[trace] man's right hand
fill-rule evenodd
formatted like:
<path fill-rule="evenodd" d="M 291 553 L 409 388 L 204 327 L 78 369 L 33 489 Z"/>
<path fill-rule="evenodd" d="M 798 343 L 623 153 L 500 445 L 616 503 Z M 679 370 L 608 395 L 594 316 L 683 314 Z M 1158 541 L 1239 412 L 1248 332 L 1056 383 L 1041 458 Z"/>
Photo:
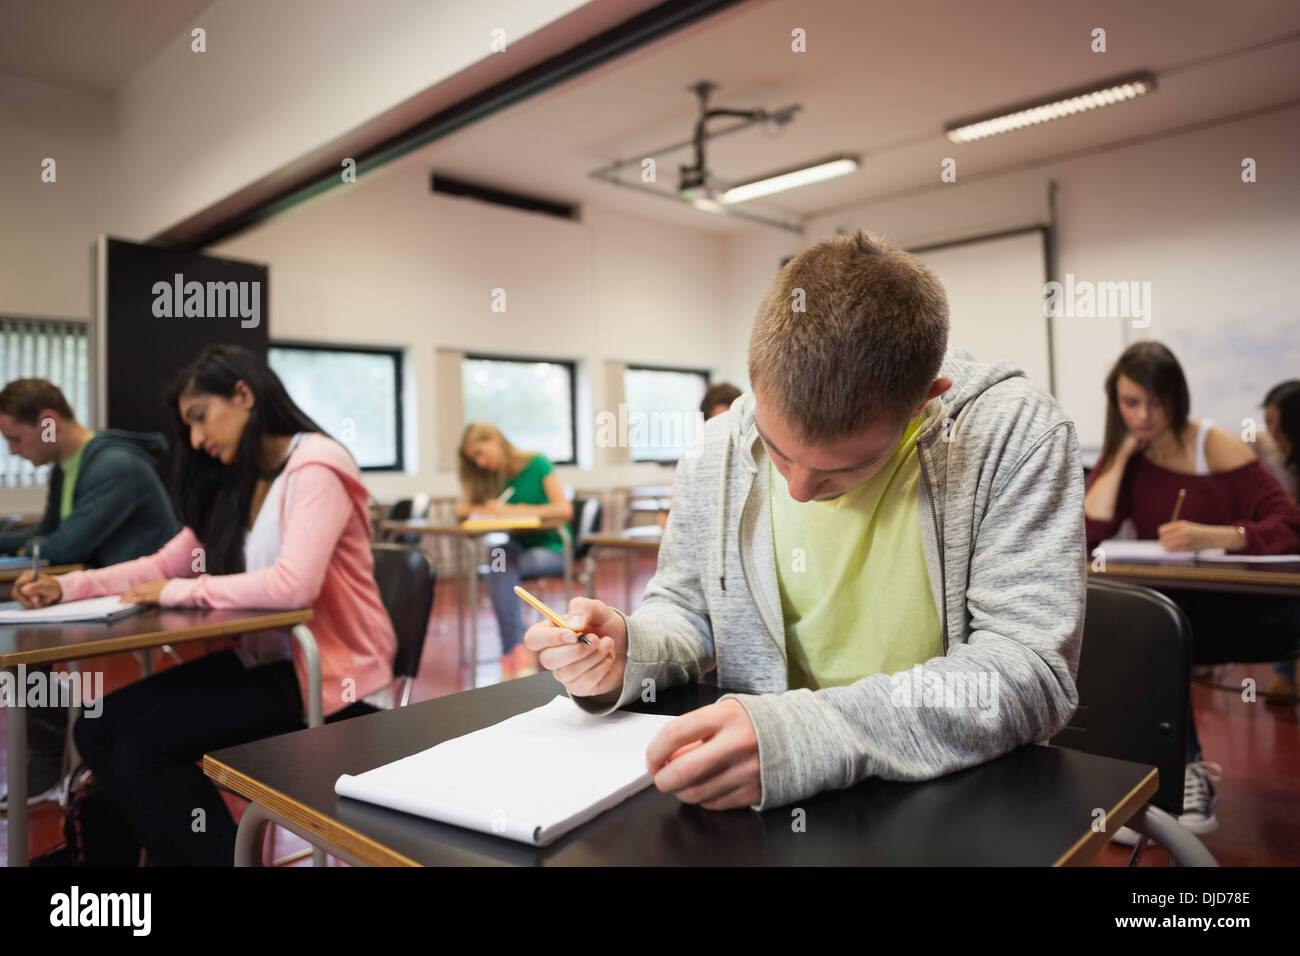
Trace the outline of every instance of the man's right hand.
<path fill-rule="evenodd" d="M 12 590 L 13 597 L 23 608 L 36 608 L 48 606 L 61 600 L 62 592 L 57 577 L 47 574 L 36 577 L 31 570 L 26 570 L 15 581 Z"/>
<path fill-rule="evenodd" d="M 574 631 L 558 627 L 545 620 L 530 627 L 524 635 L 524 643 L 529 649 L 540 652 L 539 662 L 554 674 L 573 697 L 593 697 L 622 687 L 627 657 L 628 643 L 626 626 L 622 616 L 602 602 L 577 596 L 570 601 L 567 621 L 586 635 L 593 645 L 589 647 L 578 641 L 578 636 Z"/>

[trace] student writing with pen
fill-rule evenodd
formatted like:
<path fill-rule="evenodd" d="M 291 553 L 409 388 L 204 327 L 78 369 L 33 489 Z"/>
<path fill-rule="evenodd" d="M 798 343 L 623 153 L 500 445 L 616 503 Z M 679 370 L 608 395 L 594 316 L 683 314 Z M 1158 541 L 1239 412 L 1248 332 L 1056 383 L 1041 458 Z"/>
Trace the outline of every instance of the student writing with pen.
<path fill-rule="evenodd" d="M 1107 411 L 1103 450 L 1089 480 L 1085 503 L 1087 538 L 1090 551 L 1130 521 L 1139 539 L 1157 539 L 1166 551 L 1192 551 L 1214 548 L 1254 555 L 1300 552 L 1300 510 L 1256 458 L 1251 449 L 1234 434 L 1188 418 L 1191 400 L 1183 370 L 1171 351 L 1156 341 L 1134 343 L 1119 357 L 1105 381 Z M 1186 614 L 1199 650 L 1211 639 L 1244 638 L 1290 645 L 1300 624 L 1297 602 L 1287 598 L 1172 589 L 1167 594 Z M 1213 784 L 1222 768 L 1203 760 L 1196 725 L 1189 715 L 1183 814 L 1179 821 L 1197 834 L 1217 830 Z M 1115 839 L 1132 844 L 1137 835 L 1123 827 Z"/>
<path fill-rule="evenodd" d="M 101 569 L 18 581 L 17 598 L 26 607 L 117 594 L 127 601 L 178 607 L 308 609 L 320 657 L 320 692 L 326 721 L 374 711 L 363 699 L 390 684 L 397 641 L 374 579 L 368 499 L 359 468 L 347 449 L 324 433 L 291 399 L 280 380 L 259 355 L 235 346 L 210 346 L 177 376 L 166 397 L 177 442 L 173 490 L 185 526 L 154 553 Z M 73 728 L 78 750 L 126 820 L 110 822 L 142 843 L 151 865 L 231 865 L 237 827 L 219 792 L 196 764 L 205 752 L 302 728 L 305 702 L 312 690 L 301 650 L 285 630 L 265 630 L 241 635 L 235 647 L 172 667 L 107 695 L 98 719 L 80 719 Z M 194 829 L 195 811 L 201 809 L 207 825 Z"/>
<path fill-rule="evenodd" d="M 504 518 L 529 516 L 573 520 L 573 508 L 550 461 L 543 454 L 516 449 L 494 425 L 482 421 L 467 425 L 460 444 L 459 473 L 462 495 L 456 506 L 456 515 L 463 519 L 472 513 Z M 524 629 L 518 601 L 513 590 L 522 578 L 561 575 L 564 569 L 563 540 L 556 530 L 511 532 L 506 543 L 488 563 L 487 587 L 498 624 L 502 648 L 502 677 L 508 679 L 536 673 L 537 657 L 522 641 Z"/>
<path fill-rule="evenodd" d="M 667 723 L 644 755 L 657 788 L 708 809 L 771 808 L 870 777 L 915 781 L 946 774 L 1054 735 L 1078 706 L 1075 678 L 1083 621 L 1085 575 L 1082 472 L 1073 425 L 1052 399 L 1010 364 L 983 364 L 948 341 L 947 301 L 938 280 L 919 260 L 863 232 L 818 243 L 783 267 L 759 308 L 748 351 L 752 389 L 705 426 L 700 446 L 680 460 L 657 570 L 636 613 L 626 614 L 585 597 L 571 600 L 565 621 L 597 640 L 584 647 L 571 630 L 545 622 L 530 627 L 524 639 L 582 709 L 605 715 L 655 689 L 695 681 L 716 666 L 722 699 Z M 1000 688 L 994 707 L 900 695 L 894 676 L 918 668 L 932 686 L 964 686 L 995 674 Z"/>
<path fill-rule="evenodd" d="M 48 465 L 46 504 L 38 525 L 0 534 L 0 553 L 37 557 L 34 543 L 40 541 L 40 559 L 50 565 L 83 564 L 92 569 L 153 553 L 180 529 L 154 462 L 168 447 L 164 436 L 113 429 L 88 429 L 78 420 L 61 389 L 46 379 L 26 378 L 9 381 L 0 392 L 0 431 L 10 451 L 37 466 Z M 68 714 L 57 706 L 39 706 L 28 709 L 29 803 L 52 792 L 60 777 Z M 21 600 L 27 574 L 17 580 L 13 597 Z M 0 797 L 0 813 L 7 808 L 8 793 Z"/>

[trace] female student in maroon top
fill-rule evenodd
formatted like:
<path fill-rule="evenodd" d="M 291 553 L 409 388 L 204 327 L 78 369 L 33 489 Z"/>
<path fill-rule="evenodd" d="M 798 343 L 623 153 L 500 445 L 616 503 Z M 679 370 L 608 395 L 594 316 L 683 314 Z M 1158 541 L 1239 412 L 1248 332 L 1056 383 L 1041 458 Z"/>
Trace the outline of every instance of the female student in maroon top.
<path fill-rule="evenodd" d="M 1292 498 L 1300 502 L 1300 380 L 1293 379 L 1280 383 L 1269 390 L 1262 404 L 1265 412 L 1266 433 L 1272 444 L 1261 443 L 1261 458 L 1264 464 Z M 1295 658 L 1291 658 L 1273 663 L 1274 676 L 1263 692 L 1268 702 L 1286 705 L 1293 703 L 1297 695 Z"/>
<path fill-rule="evenodd" d="M 1131 519 L 1139 539 L 1157 539 L 1169 552 L 1217 548 L 1248 554 L 1300 553 L 1300 509 L 1261 465 L 1249 447 L 1231 433 L 1188 418 L 1190 399 L 1183 371 L 1173 354 L 1158 342 L 1140 342 L 1126 349 L 1110 372 L 1105 383 L 1108 405 L 1103 451 L 1091 475 L 1085 500 L 1086 532 L 1089 551 Z M 1300 622 L 1300 603 L 1290 599 L 1172 590 L 1166 592 L 1187 614 L 1198 648 L 1213 638 L 1290 641 Z M 1202 760 L 1195 725 L 1189 713 L 1183 823 L 1197 834 L 1217 830 L 1211 776 L 1217 777 L 1221 769 Z M 1181 492 L 1186 489 L 1178 520 L 1171 520 Z"/>

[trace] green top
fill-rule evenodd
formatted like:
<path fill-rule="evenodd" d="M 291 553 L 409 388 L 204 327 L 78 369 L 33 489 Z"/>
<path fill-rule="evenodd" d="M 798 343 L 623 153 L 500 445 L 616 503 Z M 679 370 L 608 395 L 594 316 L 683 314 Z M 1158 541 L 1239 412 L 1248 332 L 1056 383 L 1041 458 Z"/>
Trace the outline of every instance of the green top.
<path fill-rule="evenodd" d="M 543 485 L 545 478 L 553 472 L 553 465 L 543 454 L 535 454 L 521 471 L 506 483 L 505 488 L 513 488 L 514 492 L 507 504 L 543 505 L 550 502 Z M 512 532 L 514 536 L 524 548 L 541 547 L 559 552 L 563 550 L 563 539 L 557 530 L 546 530 L 526 533 Z"/>
<path fill-rule="evenodd" d="M 60 520 L 66 520 L 73 509 L 74 492 L 83 453 L 96 434 L 91 430 L 88 438 L 76 452 L 60 465 L 63 475 L 60 506 Z"/>
<path fill-rule="evenodd" d="M 895 674 L 943 654 L 942 637 L 920 534 L 918 497 L 919 461 L 914 448 L 923 415 L 913 418 L 893 455 L 878 473 L 834 500 L 799 503 L 790 497 L 785 480 L 772 467 L 769 482 L 774 546 L 787 649 L 789 689 L 845 686 L 874 673 Z"/>

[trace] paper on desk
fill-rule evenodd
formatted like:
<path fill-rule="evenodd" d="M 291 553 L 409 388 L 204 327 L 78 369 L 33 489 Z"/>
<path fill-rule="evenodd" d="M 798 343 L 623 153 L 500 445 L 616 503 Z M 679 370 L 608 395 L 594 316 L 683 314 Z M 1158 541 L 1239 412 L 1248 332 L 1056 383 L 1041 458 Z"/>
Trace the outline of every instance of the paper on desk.
<path fill-rule="evenodd" d="M 648 743 L 672 717 L 619 712 L 604 716 L 590 715 L 562 694 L 546 705 L 359 775 L 342 775 L 335 784 L 336 794 L 543 847 L 649 785 L 653 777 L 646 771 L 645 752 Z"/>
<path fill-rule="evenodd" d="M 1214 559 L 1226 554 L 1225 549 L 1208 549 L 1200 551 L 1183 551 L 1175 552 L 1167 551 L 1157 540 L 1141 540 L 1107 539 L 1097 547 L 1103 551 L 1108 562 L 1123 563 L 1127 562 L 1142 563 L 1155 563 L 1173 561 L 1185 561 L 1190 562 L 1200 559 Z"/>
<path fill-rule="evenodd" d="M 121 604 L 121 595 L 114 595 L 69 602 L 61 602 L 41 608 L 27 609 L 14 601 L 0 603 L 0 624 L 99 622 L 109 622 L 144 609 L 147 605 L 135 603 Z"/>
<path fill-rule="evenodd" d="M 473 513 L 461 523 L 463 528 L 474 530 L 511 529 L 523 529 L 540 526 L 541 518 L 537 515 L 523 515 L 513 516 L 501 514 L 483 513 Z"/>
<path fill-rule="evenodd" d="M 1228 552 L 1219 553 L 1200 553 L 1196 556 L 1200 560 L 1227 562 L 1258 563 L 1300 562 L 1300 554 L 1250 555 L 1244 555 Z"/>

